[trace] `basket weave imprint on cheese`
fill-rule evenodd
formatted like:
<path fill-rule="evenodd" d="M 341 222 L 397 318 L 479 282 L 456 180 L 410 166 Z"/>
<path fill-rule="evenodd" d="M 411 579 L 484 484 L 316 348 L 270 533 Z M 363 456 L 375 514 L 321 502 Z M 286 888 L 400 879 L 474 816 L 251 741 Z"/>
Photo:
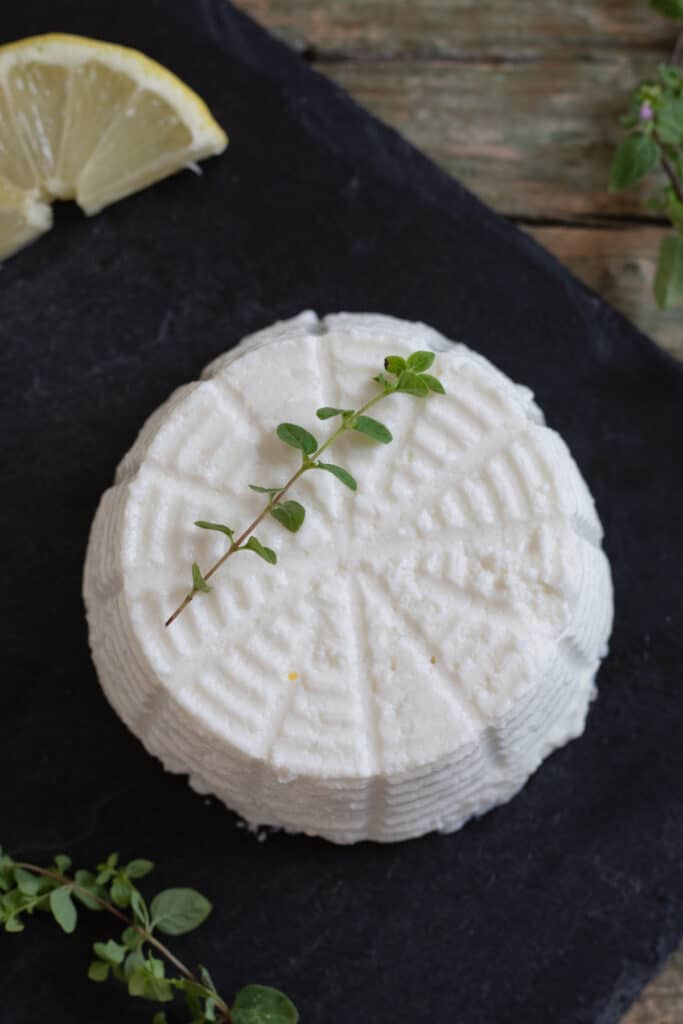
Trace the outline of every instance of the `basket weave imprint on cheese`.
<path fill-rule="evenodd" d="M 514 795 L 547 754 L 581 732 L 613 620 L 611 579 L 593 500 L 563 440 L 546 426 L 529 390 L 516 385 L 480 356 L 427 328 L 377 314 L 303 315 L 255 334 L 207 368 L 202 380 L 181 388 L 151 417 L 119 469 L 115 485 L 102 498 L 91 535 L 84 577 L 92 651 L 102 686 L 119 715 L 169 770 L 188 773 L 195 789 L 215 794 L 249 821 L 317 834 L 338 842 L 401 840 L 435 829 L 448 831 Z M 308 509 L 305 524 L 295 536 L 270 520 L 258 535 L 280 553 L 275 568 L 247 553 L 233 558 L 215 578 L 211 595 L 201 595 L 167 631 L 162 622 L 187 590 L 189 564 L 209 565 L 224 551 L 223 537 L 194 528 L 196 518 L 246 526 L 262 505 L 248 483 L 280 485 L 295 468 L 297 458 L 274 435 L 277 423 L 292 420 L 325 437 L 313 411 L 320 405 L 357 406 L 373 394 L 371 379 L 385 356 L 429 348 L 438 352 L 435 368 L 448 394 L 424 401 L 398 394 L 383 403 L 381 416 L 395 436 L 388 448 L 347 434 L 334 447 L 334 461 L 348 468 L 360 485 L 355 496 L 327 473 L 307 473 L 294 494 Z"/>

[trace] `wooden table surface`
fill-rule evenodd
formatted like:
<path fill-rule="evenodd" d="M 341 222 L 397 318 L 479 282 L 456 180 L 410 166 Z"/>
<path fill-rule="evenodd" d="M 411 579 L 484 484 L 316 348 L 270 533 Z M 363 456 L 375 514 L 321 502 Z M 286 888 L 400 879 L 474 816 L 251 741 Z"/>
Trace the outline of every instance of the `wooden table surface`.
<path fill-rule="evenodd" d="M 494 208 L 531 233 L 588 284 L 665 347 L 683 358 L 683 309 L 663 313 L 657 310 L 651 289 L 658 243 L 667 229 L 644 205 L 647 188 L 611 196 L 607 191 L 608 169 L 620 131 L 618 122 L 630 90 L 642 78 L 652 76 L 671 51 L 675 36 L 675 25 L 650 11 L 646 0 L 236 0 L 239 6 L 298 50 L 366 107 L 397 129 Z M 622 1024 L 683 1024 L 683 946 L 623 1019 Z"/>

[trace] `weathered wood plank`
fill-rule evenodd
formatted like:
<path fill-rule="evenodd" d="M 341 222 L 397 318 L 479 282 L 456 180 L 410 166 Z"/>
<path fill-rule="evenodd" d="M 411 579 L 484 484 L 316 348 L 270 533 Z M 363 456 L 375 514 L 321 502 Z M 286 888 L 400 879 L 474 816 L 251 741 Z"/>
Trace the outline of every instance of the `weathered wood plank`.
<path fill-rule="evenodd" d="M 625 54 L 609 53 L 593 61 L 546 61 L 530 64 L 462 64 L 446 61 L 322 62 L 319 66 L 362 104 L 390 124 L 500 212 L 515 217 L 587 222 L 598 216 L 648 216 L 638 190 L 611 196 L 607 191 L 609 167 L 621 130 L 618 122 L 631 88 L 657 66 L 658 54 L 650 52 Z"/>
<path fill-rule="evenodd" d="M 665 53 L 672 41 L 673 31 L 671 23 L 653 13 L 643 0 L 496 0 L 361 0 L 238 0 L 238 5 L 298 49 L 311 49 L 320 56 L 368 57 L 434 57 L 468 59 L 485 56 L 489 59 L 539 59 L 558 52 L 565 58 L 572 53 L 583 56 L 609 47 L 621 51 L 627 48 L 659 48 Z"/>
<path fill-rule="evenodd" d="M 683 360 L 683 310 L 661 311 L 657 309 L 652 293 L 652 285 L 658 248 L 666 229 L 653 227 L 599 229 L 544 227 L 527 229 L 541 244 L 552 252 L 582 280 L 672 353 Z M 683 998 L 680 1005 L 680 1022 L 683 1022 Z"/>
<path fill-rule="evenodd" d="M 622 1020 L 622 1024 L 680 1024 L 683 1020 L 683 947 L 680 948 L 663 970 L 645 989 L 636 1003 Z"/>

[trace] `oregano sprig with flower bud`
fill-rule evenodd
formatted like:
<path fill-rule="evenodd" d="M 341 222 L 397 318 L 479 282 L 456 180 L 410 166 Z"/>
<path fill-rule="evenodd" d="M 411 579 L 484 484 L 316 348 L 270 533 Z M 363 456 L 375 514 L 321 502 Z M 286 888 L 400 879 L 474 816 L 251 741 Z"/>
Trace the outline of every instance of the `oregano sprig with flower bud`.
<path fill-rule="evenodd" d="M 192 931 L 205 921 L 212 909 L 210 902 L 195 890 L 187 888 L 167 889 L 157 894 L 148 904 L 135 883 L 149 874 L 155 867 L 150 861 L 138 858 L 122 866 L 114 852 L 93 871 L 80 869 L 70 874 L 71 859 L 63 854 L 57 855 L 52 865 L 45 867 L 13 859 L 0 848 L 0 921 L 6 933 L 18 933 L 24 930 L 26 917 L 37 911 L 49 912 L 63 931 L 70 934 L 76 929 L 80 906 L 92 911 L 107 911 L 125 927 L 118 938 L 108 938 L 93 944 L 94 958 L 88 969 L 89 980 L 102 983 L 111 978 L 125 986 L 130 996 L 162 1004 L 171 1003 L 177 994 L 182 995 L 192 1024 L 223 1022 L 230 1024 L 297 1024 L 299 1017 L 295 1007 L 282 992 L 266 986 L 249 985 L 238 992 L 231 1006 L 218 992 L 207 969 L 201 965 L 193 972 L 160 940 L 159 935 L 178 936 Z M 152 1018 L 152 1024 L 168 1024 L 165 1011 L 157 1011 Z M 174 970 L 167 974 L 167 965 Z"/>
<path fill-rule="evenodd" d="M 252 523 L 241 532 L 226 524 L 199 520 L 194 523 L 199 528 L 224 534 L 230 543 L 223 555 L 204 574 L 196 562 L 191 567 L 192 587 L 181 603 L 165 622 L 168 627 L 187 607 L 197 594 L 210 592 L 208 581 L 230 557 L 242 551 L 253 552 L 271 565 L 277 564 L 277 553 L 258 539 L 254 532 L 267 517 L 272 517 L 290 532 L 296 533 L 303 524 L 306 514 L 305 508 L 297 500 L 283 498 L 303 475 L 311 471 L 322 471 L 330 474 L 352 491 L 357 491 L 357 483 L 347 469 L 320 458 L 341 435 L 354 431 L 382 444 L 389 444 L 393 439 L 391 432 L 383 423 L 367 415 L 369 410 L 393 394 L 402 393 L 423 399 L 432 394 L 444 394 L 445 390 L 440 380 L 427 372 L 432 366 L 435 356 L 431 351 L 416 351 L 406 358 L 394 355 L 386 356 L 383 371 L 371 378 L 381 389 L 367 402 L 358 409 L 348 409 L 326 406 L 317 409 L 316 414 L 320 421 L 339 418 L 339 425 L 322 443 L 304 427 L 291 423 L 280 423 L 276 429 L 277 436 L 284 444 L 301 452 L 301 464 L 285 483 L 279 486 L 248 485 L 253 491 L 267 496 L 267 501 Z"/>
<path fill-rule="evenodd" d="M 683 75 L 680 65 L 683 54 L 683 33 L 681 31 L 668 64 L 659 66 L 658 78 L 641 83 L 632 94 L 628 110 L 621 121 L 628 133 L 617 149 L 611 168 L 609 191 L 620 191 L 637 184 L 653 171 L 658 170 L 663 173 L 664 185 L 648 200 L 650 208 L 665 215 L 675 228 L 675 233 L 665 236 L 660 245 L 654 284 L 655 299 L 660 308 L 669 308 L 683 300 Z M 659 13 L 675 19 L 683 19 L 683 0 L 650 0 L 650 5 Z"/>

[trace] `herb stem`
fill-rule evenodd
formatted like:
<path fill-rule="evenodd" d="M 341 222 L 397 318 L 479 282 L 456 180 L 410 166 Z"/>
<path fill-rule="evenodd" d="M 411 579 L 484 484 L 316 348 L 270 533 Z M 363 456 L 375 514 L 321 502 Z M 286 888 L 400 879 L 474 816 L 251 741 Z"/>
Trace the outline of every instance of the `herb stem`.
<path fill-rule="evenodd" d="M 354 427 L 343 420 L 341 424 L 313 454 L 304 458 L 302 464 L 281 489 L 266 505 L 259 514 L 237 539 L 232 541 L 228 549 L 203 576 L 207 582 L 233 554 L 240 550 L 244 542 L 254 531 L 304 473 L 315 468 L 315 463 L 340 435 Z M 353 413 L 352 419 L 363 414 L 398 389 L 396 384 L 385 384 L 384 389 Z M 189 605 L 197 592 L 193 590 L 188 593 L 180 604 L 164 623 L 165 627 L 169 627 Z"/>
<path fill-rule="evenodd" d="M 658 145 L 660 149 L 660 160 L 661 166 L 669 180 L 671 186 L 678 201 L 683 204 L 683 185 L 677 175 L 673 166 L 667 156 L 665 148 L 663 143 L 657 132 L 653 132 L 652 137 Z M 680 37 L 683 41 L 683 32 Z"/>
<path fill-rule="evenodd" d="M 26 862 L 16 862 L 15 866 L 45 877 L 84 894 L 121 921 L 126 926 L 135 929 L 144 941 L 156 948 L 183 976 L 203 990 L 207 996 L 214 999 L 224 1021 L 228 1024 L 232 1019 L 229 1007 L 216 993 L 206 987 L 186 965 L 180 960 L 160 941 L 149 931 L 143 928 L 112 904 L 98 896 L 89 889 L 63 874 Z M 42 895 L 40 899 L 46 898 Z"/>

